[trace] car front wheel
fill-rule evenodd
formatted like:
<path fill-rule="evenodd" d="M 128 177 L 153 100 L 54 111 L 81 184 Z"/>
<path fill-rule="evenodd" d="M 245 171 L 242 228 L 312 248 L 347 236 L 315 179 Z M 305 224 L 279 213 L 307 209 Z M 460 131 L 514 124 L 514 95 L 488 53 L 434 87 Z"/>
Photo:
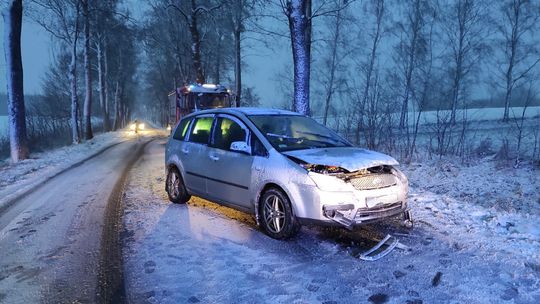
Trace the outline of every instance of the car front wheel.
<path fill-rule="evenodd" d="M 188 193 L 181 176 L 177 168 L 173 167 L 169 171 L 167 175 L 166 186 L 166 190 L 170 201 L 174 203 L 183 204 L 187 202 L 191 197 Z"/>
<path fill-rule="evenodd" d="M 293 237 L 298 233 L 300 226 L 296 218 L 293 213 L 290 201 L 286 195 L 281 191 L 272 187 L 263 194 L 259 205 L 260 209 L 260 222 L 263 229 L 270 237 L 277 239 L 287 239 Z"/>

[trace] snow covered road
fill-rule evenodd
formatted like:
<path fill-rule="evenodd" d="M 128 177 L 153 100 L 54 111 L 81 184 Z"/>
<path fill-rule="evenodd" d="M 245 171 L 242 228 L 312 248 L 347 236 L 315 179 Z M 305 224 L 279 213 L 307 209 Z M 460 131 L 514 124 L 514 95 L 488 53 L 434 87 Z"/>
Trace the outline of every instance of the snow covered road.
<path fill-rule="evenodd" d="M 115 189 L 117 182 L 128 168 L 129 159 L 134 157 L 138 147 L 142 147 L 146 139 L 128 141 L 115 146 L 74 168 L 60 174 L 14 204 L 0 215 L 0 250 L 2 257 L 0 261 L 0 303 L 35 303 L 42 302 L 61 303 L 96 302 L 100 297 L 98 291 L 98 278 L 100 274 L 100 263 L 102 232 L 106 218 L 105 213 L 110 195 L 123 189 Z"/>
<path fill-rule="evenodd" d="M 490 239 L 482 240 L 481 225 L 472 230 L 479 235 L 477 239 L 464 240 L 470 237 L 460 223 L 445 218 L 440 222 L 441 214 L 422 206 L 424 193 L 413 189 L 412 194 L 418 202 L 413 204 L 413 213 L 419 214 L 422 219 L 410 233 L 394 224 L 368 226 L 361 230 L 353 232 L 331 229 L 304 227 L 297 238 L 290 241 L 275 241 L 258 230 L 250 216 L 195 197 L 186 205 L 169 204 L 164 188 L 164 140 L 153 142 L 146 147 L 144 155 L 132 170 L 124 198 L 124 212 L 122 237 L 125 287 L 129 303 L 405 303 L 540 303 L 540 265 L 538 261 L 523 260 L 521 255 L 514 255 L 512 243 L 488 246 Z M 387 232 L 396 235 L 411 250 L 394 250 L 390 255 L 376 262 L 365 262 L 353 257 L 358 251 L 368 248 L 373 239 L 382 238 Z M 533 242 L 528 248 L 538 248 L 538 243 Z M 505 240 L 504 236 L 493 241 Z"/>

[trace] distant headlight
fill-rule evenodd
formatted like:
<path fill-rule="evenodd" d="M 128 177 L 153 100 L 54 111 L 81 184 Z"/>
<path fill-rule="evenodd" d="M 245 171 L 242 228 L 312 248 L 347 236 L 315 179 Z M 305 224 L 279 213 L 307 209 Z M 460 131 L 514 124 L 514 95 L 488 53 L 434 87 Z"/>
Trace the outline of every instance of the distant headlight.
<path fill-rule="evenodd" d="M 166 126 L 168 127 L 166 129 L 167 131 L 171 131 L 171 129 L 172 129 L 170 124 Z"/>
<path fill-rule="evenodd" d="M 145 129 L 145 125 L 146 124 L 143 123 L 139 124 L 139 128 L 140 130 L 144 130 Z"/>
<path fill-rule="evenodd" d="M 308 176 L 311 178 L 318 188 L 324 191 L 352 191 L 351 186 L 349 185 L 343 180 L 337 177 L 318 173 L 312 172 L 308 172 Z"/>
<path fill-rule="evenodd" d="M 135 131 L 136 127 L 136 124 L 134 123 L 130 125 L 130 130 Z"/>

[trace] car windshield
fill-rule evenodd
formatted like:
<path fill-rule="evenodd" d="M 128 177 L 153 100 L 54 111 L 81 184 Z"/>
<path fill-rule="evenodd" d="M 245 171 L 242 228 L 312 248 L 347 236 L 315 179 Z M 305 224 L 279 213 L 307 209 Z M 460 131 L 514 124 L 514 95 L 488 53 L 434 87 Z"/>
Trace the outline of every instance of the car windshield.
<path fill-rule="evenodd" d="M 293 115 L 251 115 L 249 118 L 263 134 L 276 150 L 282 152 L 287 151 L 318 148 L 339 147 L 351 146 L 348 142 L 331 130 L 320 124 L 308 117 Z"/>

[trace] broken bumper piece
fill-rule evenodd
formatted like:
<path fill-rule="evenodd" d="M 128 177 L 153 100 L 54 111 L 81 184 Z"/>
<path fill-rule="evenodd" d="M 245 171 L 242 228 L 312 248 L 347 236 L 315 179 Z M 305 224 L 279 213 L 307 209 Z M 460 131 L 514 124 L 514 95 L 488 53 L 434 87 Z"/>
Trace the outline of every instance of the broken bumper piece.
<path fill-rule="evenodd" d="M 354 204 L 330 205 L 323 205 L 323 212 L 324 216 L 348 229 L 352 229 L 354 226 L 371 222 L 374 222 L 386 218 L 402 214 L 410 221 L 410 213 L 405 202 L 398 202 L 391 204 L 387 204 L 370 208 L 361 208 L 355 209 Z"/>

